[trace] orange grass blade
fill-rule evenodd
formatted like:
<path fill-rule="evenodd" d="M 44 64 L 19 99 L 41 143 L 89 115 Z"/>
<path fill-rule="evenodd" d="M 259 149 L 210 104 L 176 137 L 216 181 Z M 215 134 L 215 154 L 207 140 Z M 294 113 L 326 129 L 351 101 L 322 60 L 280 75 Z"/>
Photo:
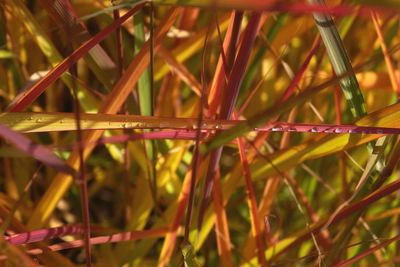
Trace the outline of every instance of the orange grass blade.
<path fill-rule="evenodd" d="M 243 168 L 243 175 L 245 180 L 247 195 L 247 200 L 250 212 L 251 218 L 250 218 L 252 234 L 256 241 L 256 247 L 258 259 L 258 263 L 262 266 L 267 266 L 266 260 L 264 254 L 265 248 L 263 240 L 263 232 L 261 228 L 260 222 L 261 222 L 257 207 L 256 197 L 252 183 L 252 180 L 249 165 L 244 147 L 243 142 L 240 137 L 237 140 L 241 161 Z"/>
<path fill-rule="evenodd" d="M 215 178 L 214 186 L 212 191 L 214 211 L 215 213 L 215 233 L 217 242 L 218 252 L 220 259 L 221 266 L 228 267 L 233 266 L 232 259 L 232 251 L 231 238 L 230 238 L 228 222 L 223 202 L 222 191 L 221 187 L 220 176 L 218 172 Z"/>
<path fill-rule="evenodd" d="M 379 40 L 384 57 L 388 72 L 388 73 L 393 90 L 397 93 L 398 97 L 400 97 L 400 86 L 399 81 L 395 73 L 395 71 L 392 60 L 391 60 L 388 49 L 385 42 L 381 29 L 381 25 L 380 18 L 378 14 L 372 12 L 371 14 L 375 29 Z"/>

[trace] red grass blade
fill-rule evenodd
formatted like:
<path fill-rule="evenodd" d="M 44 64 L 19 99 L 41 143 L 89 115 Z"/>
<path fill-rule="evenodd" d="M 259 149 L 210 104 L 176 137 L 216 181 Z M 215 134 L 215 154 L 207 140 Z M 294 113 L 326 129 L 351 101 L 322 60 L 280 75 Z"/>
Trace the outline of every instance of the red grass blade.
<path fill-rule="evenodd" d="M 224 96 L 221 105 L 221 109 L 218 117 L 221 119 L 229 119 L 233 110 L 236 101 L 246 68 L 250 53 L 258 31 L 261 17 L 260 13 L 256 12 L 252 14 L 244 34 L 243 40 L 239 49 L 239 51 L 230 74 L 227 86 L 223 95 Z M 213 178 L 217 172 L 219 159 L 222 153 L 222 146 L 212 152 L 209 167 L 207 174 L 203 195 L 200 207 L 198 222 L 198 227 L 201 228 L 202 220 L 210 199 L 213 186 Z"/>
<path fill-rule="evenodd" d="M 45 229 L 41 229 L 28 232 L 15 234 L 11 236 L 5 237 L 5 240 L 11 244 L 15 245 L 19 245 L 33 243 L 56 238 L 61 237 L 68 235 L 77 235 L 82 234 L 84 230 L 82 226 L 78 225 L 66 225 L 58 227 Z"/>
<path fill-rule="evenodd" d="M 399 240 L 400 240 L 400 235 L 397 235 L 385 241 L 380 243 L 380 244 L 370 248 L 355 256 L 347 260 L 340 262 L 335 265 L 335 267 L 343 267 L 352 266 L 364 258 L 378 250 L 382 248 L 386 247 L 390 244 Z"/>
<path fill-rule="evenodd" d="M 140 231 L 136 231 L 126 232 L 105 236 L 92 237 L 90 240 L 91 245 L 101 244 L 105 244 L 123 242 L 141 239 L 162 237 L 167 233 L 168 229 L 164 228 L 160 228 L 158 229 L 153 229 Z M 39 248 L 35 249 L 31 249 L 26 252 L 30 255 L 39 255 L 49 251 L 53 252 L 58 251 L 75 248 L 79 248 L 84 246 L 84 240 L 74 240 L 76 241 L 66 242 L 48 246 L 47 249 L 41 249 Z M 0 260 L 5 260 L 7 259 L 4 255 L 0 255 Z"/>

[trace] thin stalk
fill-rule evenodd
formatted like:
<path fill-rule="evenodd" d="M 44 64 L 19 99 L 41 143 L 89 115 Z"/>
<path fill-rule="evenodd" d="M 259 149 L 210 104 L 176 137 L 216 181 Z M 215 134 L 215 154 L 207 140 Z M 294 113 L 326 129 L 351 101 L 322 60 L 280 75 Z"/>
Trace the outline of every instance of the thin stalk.
<path fill-rule="evenodd" d="M 190 183 L 189 196 L 187 204 L 187 208 L 185 224 L 184 239 L 182 245 L 182 253 L 184 260 L 186 266 L 197 266 L 193 247 L 190 242 L 189 237 L 193 212 L 195 192 L 196 180 L 198 170 L 200 163 L 200 159 L 199 148 L 201 132 L 201 127 L 203 119 L 203 110 L 207 102 L 206 94 L 205 94 L 207 86 L 206 73 L 206 54 L 209 32 L 210 34 L 210 27 L 208 27 L 207 32 L 205 36 L 203 49 L 202 53 L 201 83 L 202 87 L 199 111 L 196 128 L 196 136 L 192 162 L 192 167 Z"/>
<path fill-rule="evenodd" d="M 115 31 L 116 38 L 115 38 L 117 50 L 117 61 L 118 77 L 121 77 L 123 73 L 124 65 L 124 60 L 123 62 L 124 57 L 123 53 L 122 42 L 123 42 L 121 28 L 117 28 Z M 118 9 L 114 9 L 113 12 L 114 20 L 118 20 L 120 17 L 120 13 Z M 112 4 L 114 7 L 115 3 L 115 0 L 112 0 Z"/>
<path fill-rule="evenodd" d="M 246 152 L 244 148 L 243 140 L 238 137 L 237 142 L 239 150 L 241 162 L 243 166 L 243 175 L 245 180 L 248 206 L 250 211 L 251 232 L 256 241 L 256 247 L 258 259 L 258 263 L 262 266 L 268 266 L 265 258 L 265 246 L 263 240 L 263 232 L 260 223 L 260 217 L 257 208 L 257 203 L 255 191 L 252 183 L 251 174 L 249 166 L 249 163 L 247 159 Z M 234 118 L 237 119 L 237 115 L 234 115 Z"/>
<path fill-rule="evenodd" d="M 80 109 L 77 88 L 76 90 L 76 86 L 73 86 L 74 98 L 74 107 L 76 119 L 76 125 L 77 129 L 76 138 L 78 143 L 79 165 L 78 176 L 76 181 L 79 185 L 80 189 L 80 194 L 82 209 L 83 223 L 84 233 L 83 231 L 84 244 L 86 260 L 86 266 L 90 267 L 92 266 L 90 237 L 91 237 L 90 221 L 89 204 L 87 184 L 85 177 L 85 170 L 84 149 L 83 138 L 81 129 L 80 118 Z M 76 83 L 77 71 L 77 66 L 73 65 L 70 69 L 73 79 L 73 83 Z"/>

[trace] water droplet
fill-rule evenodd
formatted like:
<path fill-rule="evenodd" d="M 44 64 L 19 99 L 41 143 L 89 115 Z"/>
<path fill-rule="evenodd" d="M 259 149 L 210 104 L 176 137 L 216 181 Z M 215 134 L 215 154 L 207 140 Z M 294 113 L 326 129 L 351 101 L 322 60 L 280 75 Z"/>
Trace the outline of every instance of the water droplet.
<path fill-rule="evenodd" d="M 33 120 L 34 119 L 33 116 L 31 116 L 26 119 L 28 120 Z"/>
<path fill-rule="evenodd" d="M 196 130 L 197 128 L 198 130 L 198 125 L 197 124 L 193 124 L 192 127 L 192 129 Z"/>
<path fill-rule="evenodd" d="M 318 132 L 318 129 L 315 127 L 314 127 L 309 131 L 314 132 L 316 132 L 314 133 Z"/>
<path fill-rule="evenodd" d="M 296 132 L 297 130 L 297 129 L 293 127 L 289 127 L 288 130 L 290 132 Z"/>
<path fill-rule="evenodd" d="M 255 131 L 259 131 L 259 128 L 255 127 L 254 130 Z"/>
<path fill-rule="evenodd" d="M 271 129 L 272 130 L 270 131 L 277 132 L 283 131 L 283 127 L 279 125 L 276 126 Z"/>
<path fill-rule="evenodd" d="M 215 124 L 215 129 L 222 129 L 222 125 L 218 124 L 216 126 Z"/>
<path fill-rule="evenodd" d="M 38 123 L 42 122 L 42 120 L 43 119 L 39 118 L 37 119 L 36 120 L 37 124 Z"/>
<path fill-rule="evenodd" d="M 337 128 L 333 131 L 336 133 L 342 133 L 343 132 L 342 129 L 338 128 Z"/>
<path fill-rule="evenodd" d="M 206 128 L 207 126 L 207 125 L 204 121 L 201 125 L 202 128 Z"/>

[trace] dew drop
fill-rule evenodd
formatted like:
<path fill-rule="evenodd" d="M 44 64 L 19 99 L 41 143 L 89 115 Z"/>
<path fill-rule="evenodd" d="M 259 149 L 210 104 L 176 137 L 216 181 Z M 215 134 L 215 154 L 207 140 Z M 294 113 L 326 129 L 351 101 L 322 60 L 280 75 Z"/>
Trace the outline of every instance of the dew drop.
<path fill-rule="evenodd" d="M 128 122 L 126 123 L 124 123 L 124 128 L 132 128 L 132 123 Z"/>
<path fill-rule="evenodd" d="M 37 118 L 39 119 L 36 119 L 37 124 L 38 123 L 42 122 L 42 118 Z"/>
<path fill-rule="evenodd" d="M 271 129 L 272 130 L 270 131 L 277 132 L 283 131 L 283 127 L 279 125 L 276 126 Z"/>
<path fill-rule="evenodd" d="M 222 126 L 220 124 L 216 124 L 218 125 L 215 125 L 215 129 L 222 129 Z"/>
<path fill-rule="evenodd" d="M 314 133 L 318 132 L 318 129 L 315 127 L 313 127 L 311 130 L 311 132 L 316 132 Z"/>
<path fill-rule="evenodd" d="M 28 120 L 33 120 L 34 119 L 33 116 L 31 116 L 26 119 Z"/>
<path fill-rule="evenodd" d="M 343 132 L 342 129 L 338 128 L 337 128 L 333 131 L 336 133 L 342 133 Z"/>

